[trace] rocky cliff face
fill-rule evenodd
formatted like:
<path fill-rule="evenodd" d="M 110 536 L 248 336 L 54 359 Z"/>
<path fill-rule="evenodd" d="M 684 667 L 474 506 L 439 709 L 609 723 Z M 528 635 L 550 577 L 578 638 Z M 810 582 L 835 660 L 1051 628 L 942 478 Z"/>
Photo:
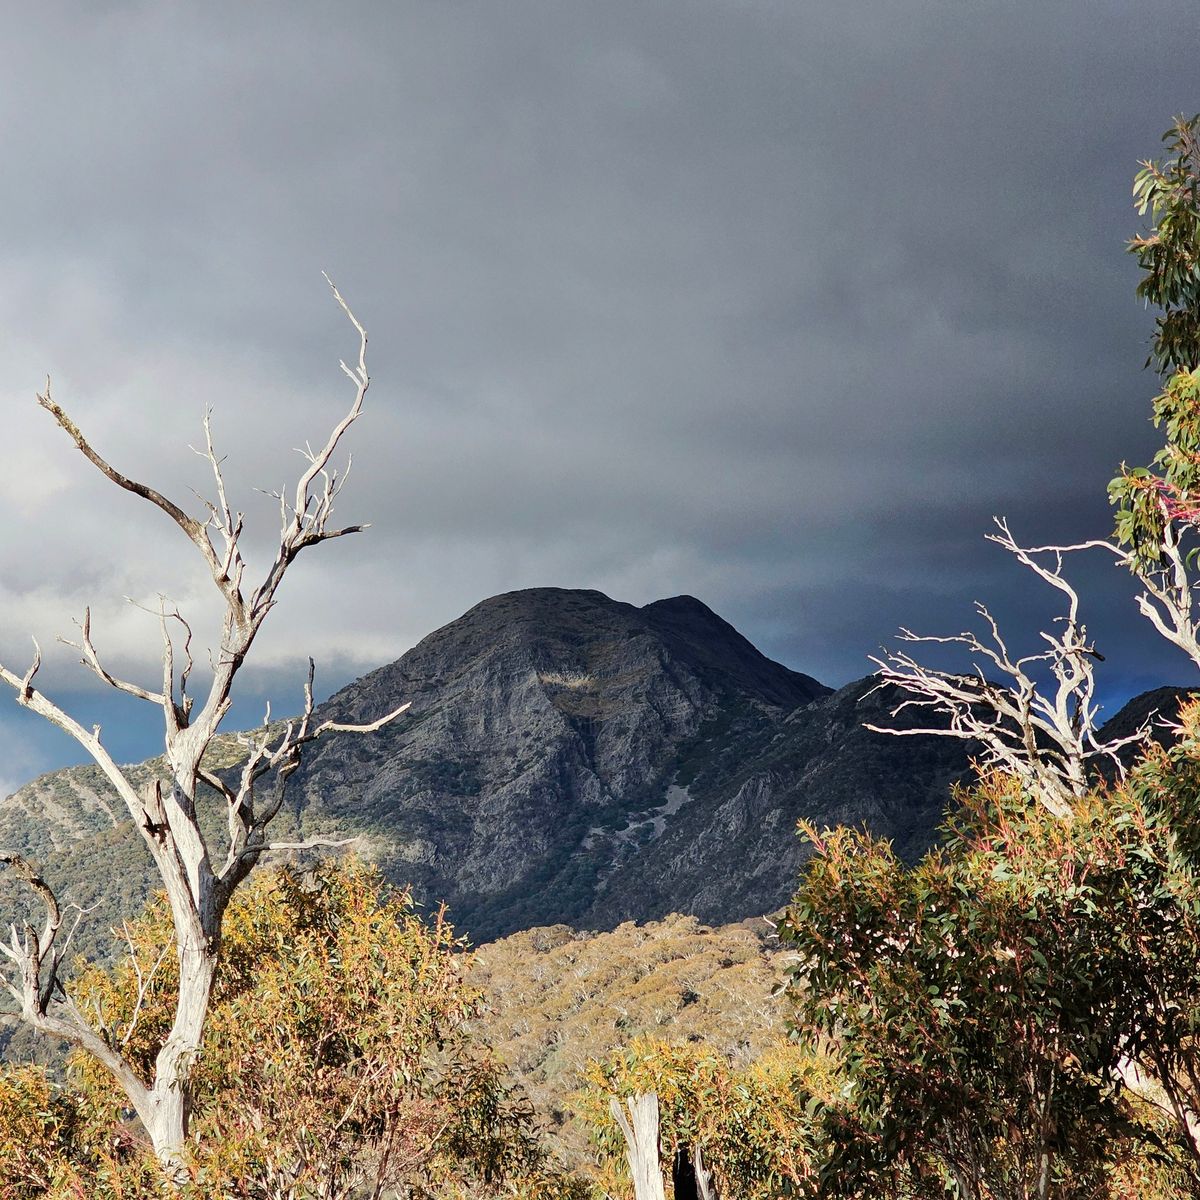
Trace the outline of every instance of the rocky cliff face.
<path fill-rule="evenodd" d="M 867 824 L 911 858 L 929 845 L 952 783 L 968 770 L 964 747 L 948 738 L 890 738 L 863 730 L 896 702 L 867 679 L 834 693 L 815 680 L 771 661 L 700 601 L 680 596 L 638 608 L 590 591 L 536 589 L 493 597 L 431 635 L 399 660 L 356 681 L 322 706 L 317 718 L 366 722 L 410 699 L 412 707 L 402 720 L 368 737 L 335 736 L 317 743 L 288 785 L 282 818 L 291 832 L 361 835 L 363 847 L 395 881 L 411 881 L 425 904 L 447 900 L 456 924 L 478 942 L 528 927 L 563 922 L 582 928 L 612 928 L 622 921 L 655 919 L 675 910 L 720 923 L 776 909 L 788 899 L 803 857 L 795 822 Z M 2 843 L 35 855 L 87 905 L 110 896 L 116 878 L 127 906 L 138 903 L 149 880 L 143 853 L 97 770 L 79 767 L 41 778 L 0 803 Z M 219 754 L 236 753 L 232 738 Z"/>
<path fill-rule="evenodd" d="M 430 636 L 397 662 L 365 677 L 331 699 L 319 715 L 342 721 L 368 721 L 403 698 L 414 702 L 407 720 L 366 740 L 342 736 L 319 744 L 287 786 L 303 829 L 361 830 L 391 876 L 412 881 L 425 900 L 447 899 L 459 924 L 479 940 L 553 921 L 598 928 L 683 910 L 708 921 L 728 921 L 781 906 L 793 888 L 803 851 L 793 831 L 801 815 L 818 822 L 865 821 L 912 854 L 927 846 L 952 781 L 967 769 L 962 747 L 935 739 L 889 739 L 860 729 L 867 712 L 878 716 L 885 697 L 861 705 L 866 683 L 837 693 L 764 657 L 729 625 L 692 597 L 676 597 L 638 609 L 593 592 L 540 589 L 494 597 Z"/>

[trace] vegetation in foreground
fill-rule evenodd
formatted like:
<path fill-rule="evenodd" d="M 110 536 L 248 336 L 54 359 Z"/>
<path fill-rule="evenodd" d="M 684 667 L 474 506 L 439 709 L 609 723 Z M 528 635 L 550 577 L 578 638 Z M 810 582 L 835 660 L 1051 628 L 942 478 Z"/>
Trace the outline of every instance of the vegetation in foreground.
<path fill-rule="evenodd" d="M 472 1196 L 499 1186 L 525 1194 L 573 1195 L 538 1141 L 531 1108 L 497 1060 L 467 1031 L 482 995 L 464 979 L 462 946 L 441 913 L 423 920 L 405 892 L 389 889 L 372 869 L 347 859 L 327 862 L 310 871 L 261 872 L 237 897 L 227 921 L 222 970 L 210 1013 L 206 1051 L 196 1070 L 184 1194 L 237 1197 Z M 150 1196 L 169 1194 L 150 1148 L 130 1123 L 123 1095 L 89 1055 L 75 1053 L 60 1084 L 38 1067 L 8 1067 L 0 1087 L 0 1194 L 15 1197 Z M 162 952 L 170 917 L 161 898 L 122 932 L 129 953 L 113 967 L 88 966 L 71 989 L 71 1002 L 147 1073 L 171 1023 L 179 982 L 173 957 Z"/>

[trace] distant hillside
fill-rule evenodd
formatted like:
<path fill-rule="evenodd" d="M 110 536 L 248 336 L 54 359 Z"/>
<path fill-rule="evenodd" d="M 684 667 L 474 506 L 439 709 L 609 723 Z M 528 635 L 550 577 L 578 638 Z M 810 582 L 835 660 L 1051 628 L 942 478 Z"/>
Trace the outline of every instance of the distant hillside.
<path fill-rule="evenodd" d="M 675 915 L 645 925 L 623 924 L 611 933 L 583 934 L 562 925 L 525 931 L 478 949 L 468 978 L 485 993 L 486 1011 L 477 1024 L 482 1036 L 511 1068 L 540 1112 L 552 1122 L 556 1145 L 573 1164 L 587 1160 L 587 1130 L 573 1119 L 572 1098 L 582 1085 L 582 1069 L 589 1058 L 601 1059 L 642 1034 L 675 1042 L 699 1041 L 737 1066 L 744 1066 L 785 1035 L 784 1001 L 774 991 L 783 980 L 783 954 L 763 919 L 712 929 L 689 917 Z"/>

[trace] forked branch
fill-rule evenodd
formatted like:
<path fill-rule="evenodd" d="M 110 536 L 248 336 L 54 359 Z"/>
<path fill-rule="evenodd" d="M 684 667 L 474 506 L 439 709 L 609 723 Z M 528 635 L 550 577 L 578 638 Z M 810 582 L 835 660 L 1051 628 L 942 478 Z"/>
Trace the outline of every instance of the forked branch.
<path fill-rule="evenodd" d="M 1153 569 L 1143 567 L 1136 572 L 1145 590 L 1137 599 L 1139 610 L 1151 623 L 1160 635 L 1185 652 L 1196 666 L 1200 668 L 1200 615 L 1197 611 L 1198 603 L 1188 570 L 1189 553 L 1182 544 L 1183 532 L 1173 519 L 1165 500 L 1160 500 L 1164 513 L 1163 532 L 1158 546 L 1160 557 L 1157 566 Z M 1113 546 L 1121 565 L 1131 566 L 1134 561 L 1131 551 Z M 1191 521 L 1186 527 L 1194 529 L 1197 522 Z"/>
<path fill-rule="evenodd" d="M 0 954 L 12 964 L 3 977 L 6 990 L 15 1001 L 23 1019 L 34 1029 L 62 1039 L 91 1053 L 110 1070 L 140 1112 L 148 1097 L 148 1091 L 119 1053 L 87 1023 L 66 994 L 59 972 L 83 911 L 76 908 L 77 916 L 66 937 L 60 940 L 64 919 L 63 911 L 50 885 L 24 857 L 15 853 L 0 853 L 0 865 L 6 866 L 25 882 L 38 898 L 45 912 L 44 922 L 40 931 L 27 922 L 21 930 L 11 923 L 9 942 L 0 941 Z"/>
<path fill-rule="evenodd" d="M 271 842 L 268 828 L 280 809 L 283 782 L 298 766 L 304 746 L 330 732 L 372 733 L 396 718 L 408 704 L 368 724 L 315 723 L 310 662 L 303 713 L 276 738 L 269 726 L 247 742 L 247 756 L 236 785 L 205 765 L 205 755 L 231 706 L 233 685 L 271 608 L 288 567 L 305 548 L 367 527 L 332 525 L 333 505 L 347 476 L 331 463 L 344 436 L 361 414 L 368 383 L 365 330 L 330 281 L 333 296 L 359 336 L 357 361 L 340 367 L 354 385 L 354 399 L 318 450 L 304 449 L 306 465 L 292 491 L 279 493 L 281 520 L 278 544 L 269 566 L 247 599 L 242 587 L 248 567 L 242 553 L 243 515 L 232 507 L 207 412 L 201 454 L 209 463 L 216 498 L 202 499 L 204 518 L 194 517 L 157 490 L 123 474 L 100 454 L 52 397 L 49 385 L 37 398 L 93 466 L 112 483 L 163 511 L 196 547 L 224 603 L 220 642 L 211 657 L 211 678 L 203 703 L 195 706 L 187 690 L 192 669 L 191 629 L 181 614 L 161 600 L 157 611 L 161 636 L 161 687 L 157 691 L 118 676 L 106 666 L 93 641 L 91 609 L 85 609 L 78 639 L 67 643 L 79 651 L 83 665 L 114 690 L 158 706 L 162 713 L 168 778 L 137 788 L 102 744 L 99 726 L 88 730 L 34 686 L 42 658 L 35 640 L 32 665 L 21 675 L 0 664 L 0 678 L 14 689 L 17 701 L 67 732 L 92 756 L 120 797 L 153 859 L 171 908 L 180 988 L 173 1024 L 159 1052 L 149 1086 L 137 1077 L 119 1051 L 133 1033 L 104 1038 L 90 1026 L 61 989 L 58 973 L 69 936 L 61 937 L 62 915 L 50 887 L 19 855 L 0 856 L 41 898 L 47 914 L 43 929 L 15 929 L 0 949 L 17 973 L 6 981 L 26 1020 L 37 1028 L 81 1046 L 109 1068 L 137 1111 L 171 1180 L 179 1178 L 186 1139 L 190 1073 L 201 1046 L 205 1017 L 217 968 L 224 914 L 234 890 L 268 849 L 340 844 L 342 840 L 322 836 L 305 842 Z M 226 806 L 229 843 L 222 868 L 217 870 L 198 815 L 199 782 L 214 787 Z M 156 967 L 143 975 L 135 959 L 139 982 L 134 1024 Z M 274 792 L 261 804 L 256 789 L 266 774 L 274 774 Z"/>
<path fill-rule="evenodd" d="M 91 609 L 86 607 L 82 621 L 78 623 L 81 631 L 81 639 L 79 643 L 60 636 L 57 641 L 82 653 L 81 665 L 89 668 L 104 682 L 118 691 L 161 706 L 164 702 L 164 694 L 160 692 L 151 692 L 141 686 L 114 676 L 102 664 L 91 638 Z"/>
<path fill-rule="evenodd" d="M 62 955 L 55 945 L 62 922 L 62 912 L 53 890 L 27 860 L 15 853 L 0 853 L 0 865 L 7 866 L 26 882 L 40 900 L 45 910 L 45 921 L 40 933 L 28 922 L 20 932 L 14 924 L 10 925 L 10 940 L 8 944 L 0 943 L 0 952 L 19 968 L 21 983 L 20 991 L 10 982 L 7 989 L 21 1004 L 39 1014 L 44 1014 L 59 984 L 58 971 Z"/>
<path fill-rule="evenodd" d="M 327 720 L 313 726 L 315 665 L 310 658 L 304 690 L 304 704 L 300 717 L 287 722 L 276 743 L 272 745 L 269 714 L 259 734 L 240 734 L 239 739 L 248 750 L 237 786 L 231 786 L 214 775 L 211 781 L 226 799 L 229 834 L 229 848 L 221 879 L 237 880 L 262 853 L 278 849 L 300 850 L 316 846 L 350 844 L 344 840 L 313 839 L 310 843 L 272 843 L 267 840 L 267 828 L 276 815 L 282 802 L 284 783 L 299 766 L 304 746 L 329 733 L 371 734 L 393 722 L 411 707 L 411 702 L 406 702 L 372 723 L 352 724 Z M 258 809 L 256 791 L 259 781 L 269 774 L 273 779 L 273 795 L 263 808 Z"/>
<path fill-rule="evenodd" d="M 1020 657 L 1012 654 L 992 614 L 982 603 L 975 606 L 987 627 L 986 641 L 971 630 L 947 637 L 922 636 L 903 629 L 900 636 L 904 642 L 960 646 L 971 660 L 971 673 L 954 673 L 927 667 L 905 651 L 888 651 L 873 660 L 879 667 L 880 684 L 894 684 L 911 695 L 892 710 L 892 717 L 907 709 L 926 709 L 941 714 L 949 722 L 906 729 L 868 724 L 873 731 L 899 735 L 938 735 L 973 741 L 982 746 L 981 767 L 1001 769 L 1019 778 L 1033 797 L 1057 817 L 1066 817 L 1096 780 L 1095 760 L 1107 760 L 1118 774 L 1124 770 L 1120 750 L 1147 737 L 1145 726 L 1125 737 L 1101 740 L 1098 735 L 1098 707 L 1095 701 L 1095 664 L 1102 660 L 1079 617 L 1079 595 L 1062 574 L 1064 553 L 1099 546 L 1113 549 L 1107 542 L 1025 548 L 1017 544 L 1004 520 L 995 520 L 999 532 L 988 537 L 1066 598 L 1066 613 L 1055 621 L 1057 631 L 1040 633 L 1047 649 Z M 1040 680 L 1049 680 L 1050 692 L 1040 690 Z"/>

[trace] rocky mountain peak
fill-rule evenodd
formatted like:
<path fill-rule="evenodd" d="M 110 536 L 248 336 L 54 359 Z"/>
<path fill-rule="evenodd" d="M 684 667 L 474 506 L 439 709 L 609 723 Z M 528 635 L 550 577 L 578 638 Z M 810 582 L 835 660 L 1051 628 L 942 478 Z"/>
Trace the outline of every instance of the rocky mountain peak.
<path fill-rule="evenodd" d="M 794 708 L 830 693 L 830 689 L 811 677 L 791 670 L 765 656 L 734 628 L 699 600 L 686 594 L 650 603 L 639 611 L 670 647 L 702 670 L 725 676 L 730 682 L 748 694 L 757 695 L 763 702 L 787 709 Z"/>
<path fill-rule="evenodd" d="M 639 608 L 594 591 L 539 587 L 491 597 L 424 639 L 400 659 L 357 680 L 318 708 L 317 720 L 363 723 L 410 701 L 405 717 L 367 737 L 335 735 L 316 742 L 287 784 L 282 815 L 294 833 L 351 836 L 397 882 L 411 883 L 422 903 L 449 902 L 454 921 L 478 941 L 533 926 L 567 923 L 577 928 L 603 928 L 683 911 L 714 923 L 776 910 L 793 890 L 805 851 L 795 835 L 796 821 L 869 823 L 911 857 L 928 845 L 953 782 L 968 769 L 963 747 L 943 739 L 889 738 L 862 730 L 865 684 L 837 692 L 765 656 L 729 624 L 695 597 L 675 596 Z M 0 831 L 18 847 L 49 834 L 56 841 L 54 859 L 81 881 L 109 879 L 118 860 L 138 893 L 148 879 L 142 850 L 97 772 L 79 768 L 31 784 L 0 806 Z M 876 693 L 866 706 L 888 701 Z"/>
<path fill-rule="evenodd" d="M 476 938 L 561 920 L 595 928 L 683 909 L 714 921 L 766 911 L 786 899 L 800 862 L 795 819 L 872 803 L 854 772 L 872 764 L 869 754 L 843 771 L 820 771 L 811 760 L 839 750 L 839 737 L 857 734 L 852 702 L 821 713 L 831 689 L 764 656 L 729 624 L 695 597 L 675 596 L 639 608 L 591 591 L 539 587 L 491 597 L 422 641 L 411 652 L 332 697 L 317 715 L 339 721 L 368 721 L 406 698 L 413 706 L 405 720 L 367 740 L 335 737 L 317 745 L 289 784 L 289 799 L 305 829 L 355 827 L 368 830 L 373 853 L 429 900 L 444 899 Z M 956 747 L 915 785 L 898 784 L 873 810 L 915 846 L 927 844 L 948 784 L 967 766 Z M 837 790 L 837 799 L 807 789 L 803 772 Z M 802 741 L 804 767 L 787 747 Z M 932 781 L 937 800 L 925 799 Z"/>

